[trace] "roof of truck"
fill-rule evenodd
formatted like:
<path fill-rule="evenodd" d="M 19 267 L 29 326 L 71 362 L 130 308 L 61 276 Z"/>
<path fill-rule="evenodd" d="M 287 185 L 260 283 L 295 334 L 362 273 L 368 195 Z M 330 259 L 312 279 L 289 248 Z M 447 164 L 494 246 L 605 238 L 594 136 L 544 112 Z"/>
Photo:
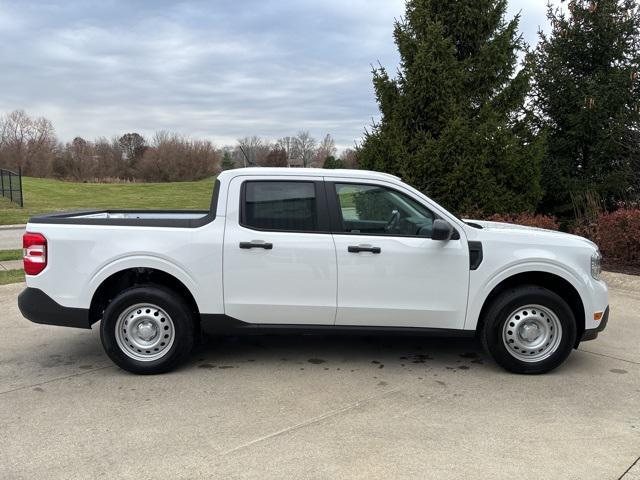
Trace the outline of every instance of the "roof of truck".
<path fill-rule="evenodd" d="M 306 176 L 329 177 L 347 177 L 377 179 L 387 179 L 401 180 L 399 177 L 385 173 L 366 170 L 340 169 L 302 168 L 281 168 L 259 167 L 249 167 L 247 168 L 241 168 L 224 171 L 218 176 L 224 178 L 228 177 L 231 178 L 238 176 L 251 175 L 261 176 L 259 175 L 272 176 Z"/>

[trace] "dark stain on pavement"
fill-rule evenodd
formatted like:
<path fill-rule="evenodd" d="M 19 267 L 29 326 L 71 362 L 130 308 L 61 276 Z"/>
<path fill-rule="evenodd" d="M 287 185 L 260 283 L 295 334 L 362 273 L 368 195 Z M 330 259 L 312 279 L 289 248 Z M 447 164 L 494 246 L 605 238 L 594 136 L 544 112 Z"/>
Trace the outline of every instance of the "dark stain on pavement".
<path fill-rule="evenodd" d="M 307 362 L 314 364 L 321 364 L 326 362 L 324 359 L 312 358 L 307 360 L 309 361 Z"/>
<path fill-rule="evenodd" d="M 434 360 L 432 359 L 434 358 L 427 354 L 416 354 L 411 357 L 412 359 L 412 363 L 417 364 L 424 363 L 428 360 Z"/>
<path fill-rule="evenodd" d="M 610 372 L 618 374 L 624 374 L 629 373 L 626 370 L 622 369 L 611 369 Z"/>
<path fill-rule="evenodd" d="M 478 358 L 478 354 L 475 352 L 468 352 L 458 355 L 462 358 L 464 358 L 471 359 Z"/>

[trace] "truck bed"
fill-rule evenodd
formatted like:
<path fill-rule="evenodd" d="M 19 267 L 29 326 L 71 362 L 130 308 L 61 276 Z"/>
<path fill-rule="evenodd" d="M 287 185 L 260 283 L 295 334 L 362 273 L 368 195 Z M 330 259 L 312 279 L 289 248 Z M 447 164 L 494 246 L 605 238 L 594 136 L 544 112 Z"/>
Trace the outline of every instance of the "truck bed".
<path fill-rule="evenodd" d="M 181 228 L 194 228 L 201 227 L 215 220 L 220 186 L 220 182 L 216 179 L 209 210 L 127 210 L 113 209 L 60 212 L 33 216 L 29 220 L 29 224 L 58 224 L 81 225 L 130 226 Z"/>
<path fill-rule="evenodd" d="M 34 216 L 29 219 L 29 224 L 59 224 L 82 225 L 97 225 L 173 227 L 180 228 L 193 228 L 205 225 L 215 218 L 215 210 L 208 211 L 204 210 L 86 210 L 54 213 Z"/>

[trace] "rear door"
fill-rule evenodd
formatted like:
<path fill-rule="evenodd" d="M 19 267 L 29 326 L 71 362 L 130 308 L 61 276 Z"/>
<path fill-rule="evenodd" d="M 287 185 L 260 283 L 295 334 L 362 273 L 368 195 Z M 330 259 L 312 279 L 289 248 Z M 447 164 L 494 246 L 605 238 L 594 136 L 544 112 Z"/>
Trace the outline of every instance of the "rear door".
<path fill-rule="evenodd" d="M 337 277 L 335 245 L 329 230 L 325 190 L 321 177 L 281 176 L 271 178 L 263 176 L 239 176 L 232 180 L 229 187 L 224 240 L 224 297 L 226 314 L 241 321 L 259 324 L 310 324 L 333 325 L 335 320 Z"/>
<path fill-rule="evenodd" d="M 410 192 L 398 186 L 379 181 L 355 181 L 351 179 L 331 181 L 327 181 L 327 193 L 333 227 L 338 267 L 338 285 L 336 325 L 408 327 L 459 329 L 464 327 L 469 277 L 469 254 L 466 239 L 458 234 L 457 239 L 439 241 L 430 239 L 430 232 L 434 219 L 440 217 Z"/>

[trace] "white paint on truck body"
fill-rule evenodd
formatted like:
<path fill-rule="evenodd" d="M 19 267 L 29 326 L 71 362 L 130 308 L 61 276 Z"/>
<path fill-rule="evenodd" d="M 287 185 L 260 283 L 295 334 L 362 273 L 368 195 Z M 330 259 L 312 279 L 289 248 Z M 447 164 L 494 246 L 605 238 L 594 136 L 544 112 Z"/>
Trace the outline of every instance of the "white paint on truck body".
<path fill-rule="evenodd" d="M 571 284 L 579 294 L 584 305 L 586 330 L 598 327 L 592 315 L 605 310 L 608 304 L 607 286 L 591 275 L 591 258 L 598 247 L 584 238 L 557 232 L 490 222 L 475 222 L 484 228 L 478 229 L 455 217 L 423 194 L 391 175 L 357 170 L 247 168 L 227 171 L 219 175 L 219 191 L 215 220 L 197 228 L 31 223 L 27 225 L 27 232 L 41 233 L 47 240 L 47 268 L 37 276 L 26 276 L 27 285 L 41 290 L 62 306 L 88 309 L 98 287 L 111 275 L 130 268 L 153 268 L 174 276 L 189 289 L 201 314 L 225 314 L 246 322 L 261 323 L 423 327 L 474 330 L 486 298 L 500 282 L 516 274 L 528 272 L 545 272 L 559 276 Z M 256 231 L 240 225 L 240 197 L 243 183 L 249 180 L 289 180 L 317 182 L 347 182 L 351 184 L 374 184 L 395 190 L 419 203 L 450 224 L 459 233 L 459 238 L 441 242 L 428 238 L 381 235 L 360 236 L 351 234 Z M 477 271 L 469 268 L 469 241 L 482 242 L 483 260 Z M 381 254 L 348 252 L 348 246 L 371 243 L 382 248 Z M 274 249 L 239 249 L 238 243 L 264 240 L 273 244 Z M 163 213 L 160 218 L 197 218 L 197 213 Z"/>

